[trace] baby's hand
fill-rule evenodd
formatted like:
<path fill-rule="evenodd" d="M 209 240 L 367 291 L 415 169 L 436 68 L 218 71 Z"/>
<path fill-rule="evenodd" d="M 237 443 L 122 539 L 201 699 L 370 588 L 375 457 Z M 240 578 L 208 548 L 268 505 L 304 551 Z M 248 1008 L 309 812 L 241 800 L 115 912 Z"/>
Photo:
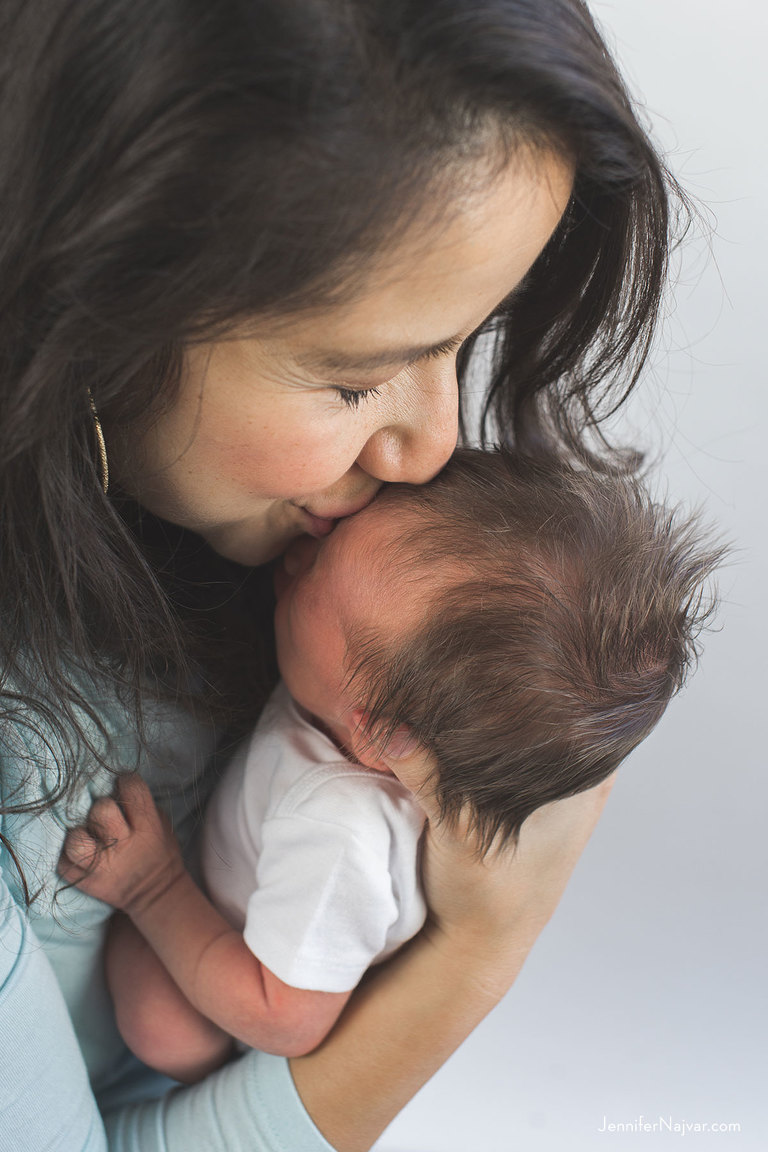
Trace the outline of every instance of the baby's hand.
<path fill-rule="evenodd" d="M 70 830 L 65 840 L 58 870 L 63 878 L 87 893 L 127 913 L 147 907 L 185 872 L 177 842 L 166 816 L 158 811 L 148 788 L 137 774 L 119 776 L 116 786 L 116 798 L 105 797 L 96 800 L 88 816 L 87 825 Z"/>

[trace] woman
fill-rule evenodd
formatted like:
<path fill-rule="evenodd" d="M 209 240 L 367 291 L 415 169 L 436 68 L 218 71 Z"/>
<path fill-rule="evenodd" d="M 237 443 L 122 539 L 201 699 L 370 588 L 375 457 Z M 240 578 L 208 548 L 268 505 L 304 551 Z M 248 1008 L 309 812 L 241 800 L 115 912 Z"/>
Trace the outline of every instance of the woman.
<path fill-rule="evenodd" d="M 13 0 L 3 7 L 5 49 L 0 127 L 3 157 L 0 261 L 3 682 L 2 787 L 4 884 L 0 992 L 4 1034 L 16 1038 L 3 1077 L 4 1137 L 16 1148 L 113 1149 L 367 1149 L 395 1114 L 506 991 L 554 906 L 605 799 L 605 787 L 534 814 L 514 856 L 479 863 L 464 830 L 431 822 L 424 855 L 429 927 L 359 988 L 335 1031 L 316 1052 L 290 1063 L 252 1052 L 195 1087 L 164 1095 L 170 1084 L 142 1078 L 116 1040 L 100 974 L 99 951 L 108 910 L 57 883 L 55 866 L 64 833 L 113 782 L 112 772 L 138 766 L 187 832 L 210 782 L 212 755 L 251 723 L 270 681 L 268 569 L 257 569 L 303 532 L 321 536 L 372 499 L 382 482 L 428 480 L 454 447 L 474 347 L 486 333 L 495 348 L 484 413 L 499 435 L 532 451 L 574 452 L 600 467 L 584 436 L 635 381 L 653 330 L 667 255 L 666 179 L 580 0 L 391 1 L 199 0 Z M 423 753 L 406 746 L 390 750 L 405 781 Z M 83 1055 L 107 1125 L 107 1138 L 87 1081 Z"/>

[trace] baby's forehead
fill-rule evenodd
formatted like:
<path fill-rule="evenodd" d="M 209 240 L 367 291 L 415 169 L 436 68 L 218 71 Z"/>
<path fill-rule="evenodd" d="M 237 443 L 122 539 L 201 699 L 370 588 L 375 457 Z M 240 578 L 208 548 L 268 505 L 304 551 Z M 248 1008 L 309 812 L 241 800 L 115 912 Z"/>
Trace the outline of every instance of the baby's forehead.
<path fill-rule="evenodd" d="M 399 575 L 406 576 L 410 569 L 419 566 L 419 550 L 416 542 L 420 523 L 418 515 L 402 501 L 379 497 L 364 509 L 343 523 L 336 531 L 346 562 L 362 568 L 373 578 L 379 576 L 383 579 L 397 579 Z"/>
<path fill-rule="evenodd" d="M 408 490 L 393 486 L 344 524 L 344 554 L 352 578 L 364 582 L 373 596 L 391 599 L 393 594 L 400 597 L 403 610 L 415 599 L 424 609 L 431 598 L 437 598 L 446 587 L 477 576 L 476 557 L 460 556 L 462 549 L 454 547 L 456 526 L 444 518 L 429 516 L 416 502 L 408 499 Z"/>

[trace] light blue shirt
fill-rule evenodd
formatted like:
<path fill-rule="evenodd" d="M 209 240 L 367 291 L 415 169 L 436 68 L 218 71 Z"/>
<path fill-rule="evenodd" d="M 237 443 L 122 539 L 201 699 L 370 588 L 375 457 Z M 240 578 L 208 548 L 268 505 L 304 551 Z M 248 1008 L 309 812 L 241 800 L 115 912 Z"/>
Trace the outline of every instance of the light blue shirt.
<path fill-rule="evenodd" d="M 29 913 L 25 909 L 17 870 L 7 849 L 0 848 L 0 1152 L 197 1152 L 334 1152 L 309 1118 L 296 1091 L 286 1059 L 251 1051 L 193 1087 L 181 1087 L 141 1065 L 126 1049 L 116 1027 L 100 959 L 110 908 L 74 889 L 62 890 L 56 868 L 66 828 L 84 820 L 94 797 L 112 791 L 112 773 L 100 768 L 88 774 L 68 806 L 60 802 L 41 816 L 15 812 L 4 816 L 2 830 L 18 857 L 35 900 Z M 88 694 L 108 730 L 107 744 L 99 742 L 108 762 L 121 770 L 139 770 L 169 812 L 183 844 L 191 837 L 214 747 L 214 735 L 181 710 L 159 705 L 148 719 L 146 751 L 141 751 L 127 712 L 94 690 Z M 19 807 L 55 788 L 61 752 L 52 736 L 26 724 L 22 713 L 17 724 L 3 731 L 0 776 L 4 808 Z"/>

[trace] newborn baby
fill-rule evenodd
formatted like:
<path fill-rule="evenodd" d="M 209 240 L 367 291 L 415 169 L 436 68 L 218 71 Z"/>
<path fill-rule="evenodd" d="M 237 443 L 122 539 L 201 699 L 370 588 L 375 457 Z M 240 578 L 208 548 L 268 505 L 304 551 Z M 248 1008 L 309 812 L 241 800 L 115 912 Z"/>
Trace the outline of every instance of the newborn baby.
<path fill-rule="evenodd" d="M 202 854 L 207 896 L 187 873 L 169 825 L 138 776 L 120 776 L 115 798 L 96 801 L 87 826 L 68 835 L 60 867 L 63 877 L 127 914 L 114 919 L 107 947 L 107 971 L 119 1025 L 128 1045 L 148 1064 L 180 1080 L 195 1081 L 228 1058 L 234 1040 L 280 1055 L 311 1052 L 330 1030 L 366 968 L 387 958 L 422 927 L 426 911 L 418 876 L 421 788 L 434 790 L 444 820 L 469 812 L 471 832 L 486 852 L 515 841 L 525 818 L 539 806 L 597 785 L 650 732 L 684 679 L 703 618 L 701 590 L 719 555 L 703 544 L 694 524 L 653 503 L 637 481 L 501 453 L 463 450 L 428 486 L 387 486 L 374 502 L 321 541 L 303 538 L 291 546 L 277 575 L 276 642 L 282 680 L 250 740 L 238 751 L 208 806 Z M 418 744 L 433 752 L 434 771 L 409 790 L 396 778 L 397 758 Z"/>

